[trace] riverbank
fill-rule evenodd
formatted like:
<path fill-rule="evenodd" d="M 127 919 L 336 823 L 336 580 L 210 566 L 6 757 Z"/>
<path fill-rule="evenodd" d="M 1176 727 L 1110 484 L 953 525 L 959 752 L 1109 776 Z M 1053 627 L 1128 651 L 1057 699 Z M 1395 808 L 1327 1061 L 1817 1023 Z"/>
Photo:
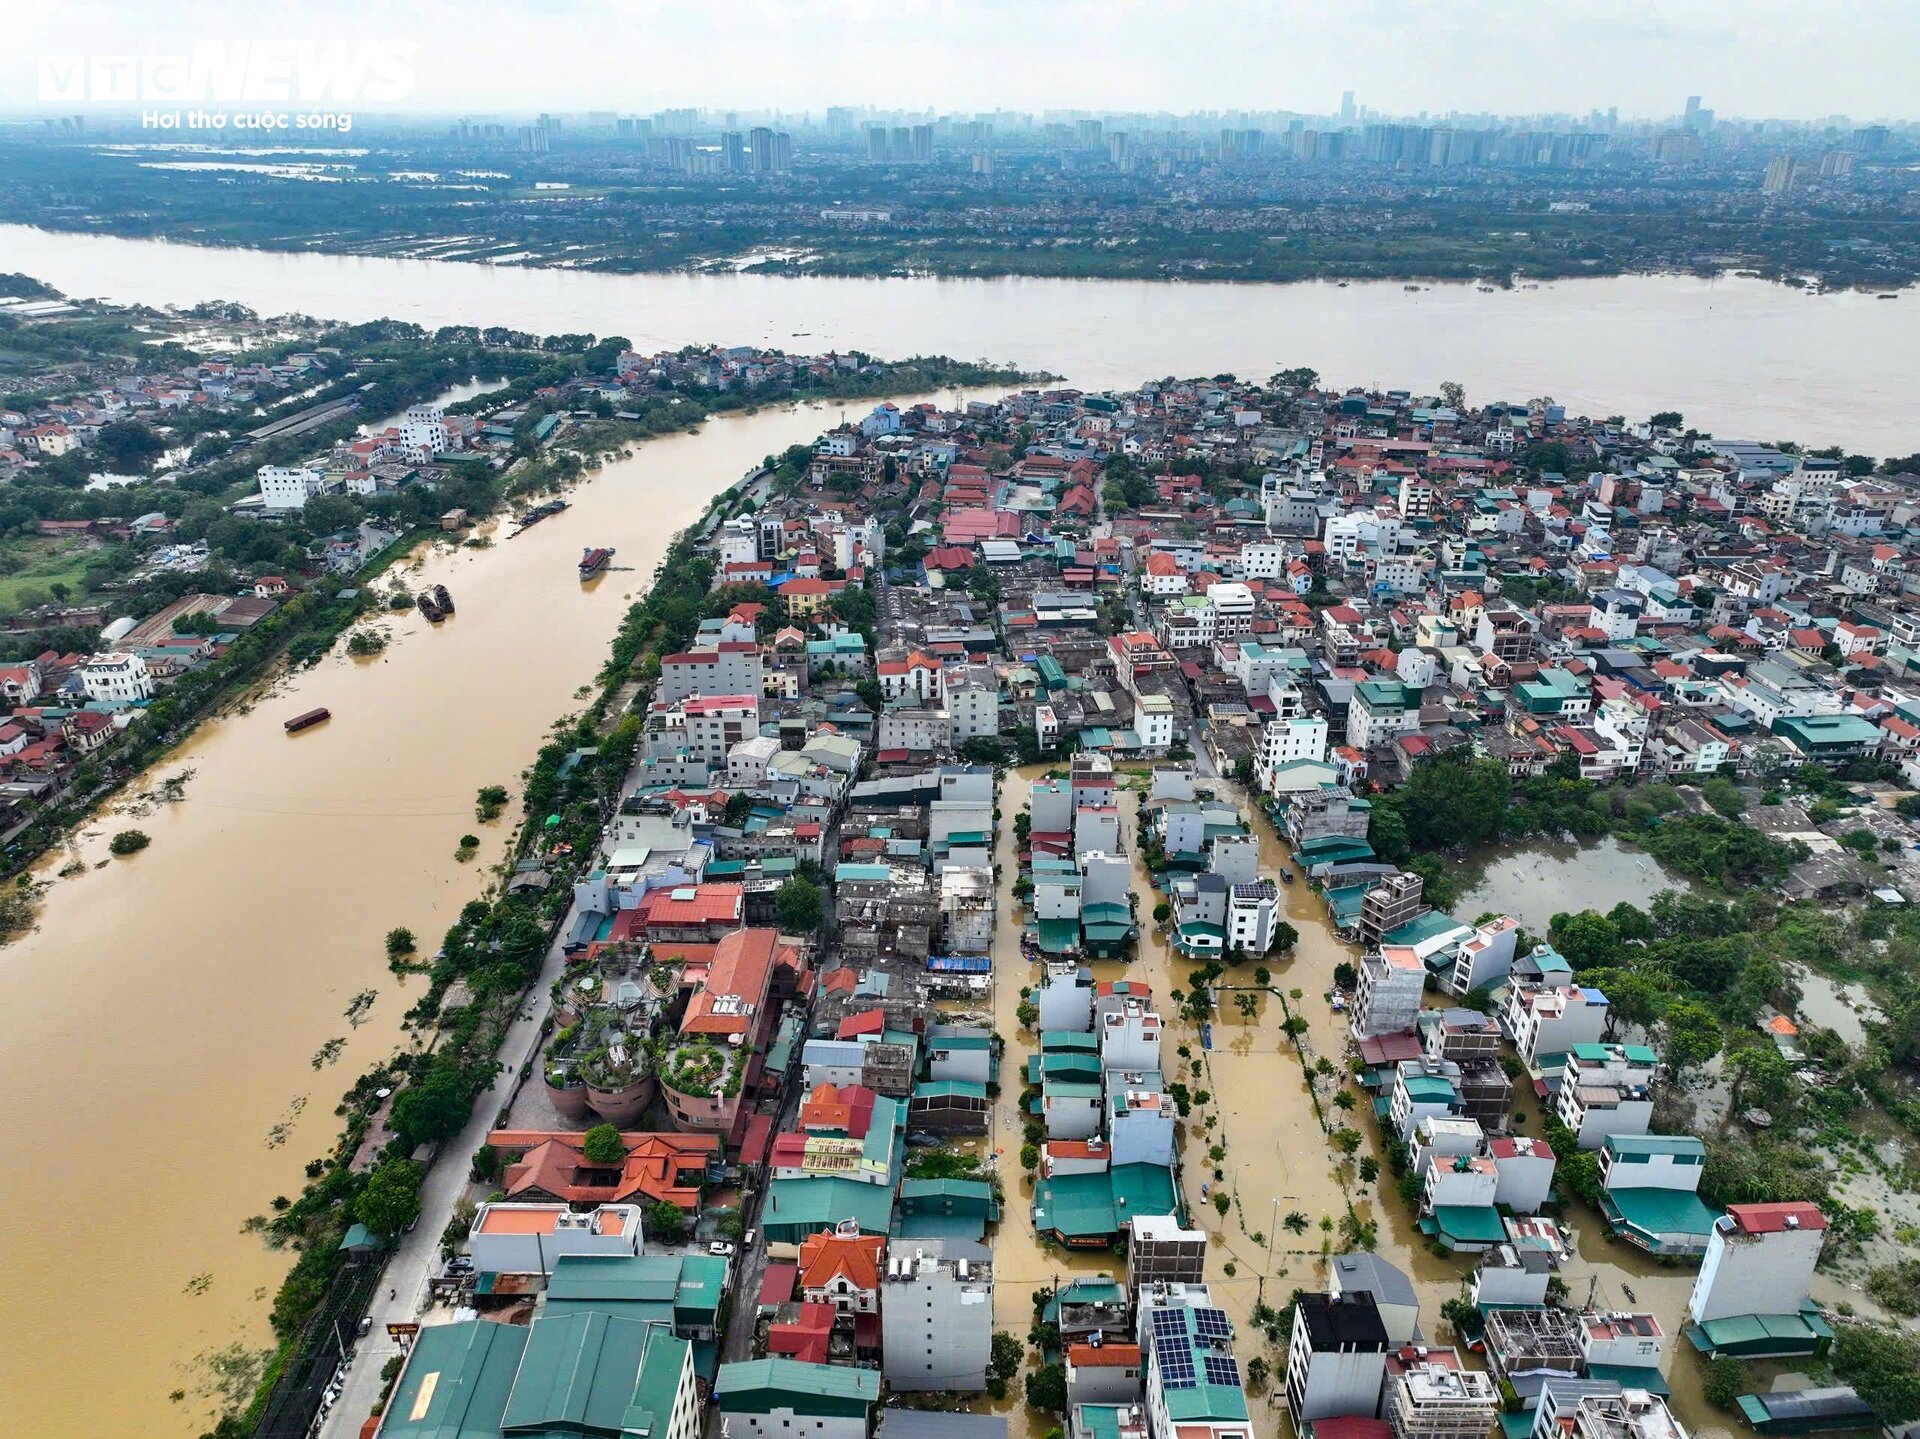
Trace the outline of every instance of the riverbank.
<path fill-rule="evenodd" d="M 20 1305 L 38 1321 L 14 1341 L 0 1373 L 0 1405 L 25 1428 L 62 1433 L 84 1411 L 105 1431 L 197 1435 L 225 1405 L 217 1383 L 234 1348 L 256 1357 L 269 1345 L 268 1305 L 291 1260 L 242 1226 L 303 1186 L 305 1162 L 333 1151 L 343 1118 L 331 1113 L 351 1081 L 422 1038 L 400 1024 L 427 984 L 388 971 L 386 931 L 405 925 L 429 953 L 506 853 L 512 813 L 492 825 L 475 823 L 476 790 L 514 780 L 581 698 L 672 535 L 701 519 L 712 494 L 834 422 L 825 400 L 712 418 L 696 432 L 661 436 L 608 463 L 571 492 L 572 508 L 505 545 L 428 547 L 408 585 L 447 584 L 460 611 L 437 628 L 409 609 L 382 620 L 390 641 L 378 658 L 355 661 L 335 648 L 315 666 L 284 673 L 247 711 L 212 718 L 140 790 L 181 768 L 194 770 L 181 803 L 157 806 L 139 821 L 152 846 L 103 870 L 112 825 L 93 823 L 76 834 L 70 855 L 84 870 L 47 892 L 37 930 L 0 955 L 0 1119 L 18 1133 L 55 1132 L 144 1176 L 139 1204 L 109 1209 L 45 1205 L 58 1146 L 0 1171 L 0 1244 L 23 1261 Z M 584 543 L 613 544 L 630 570 L 582 587 L 575 562 Z M 115 1353 L 105 1375 L 73 1365 L 71 1336 L 81 1332 Z M 334 711 L 328 724 L 289 741 L 280 722 L 322 704 Z M 453 858 L 463 830 L 483 841 L 470 864 Z M 350 1020 L 344 1011 L 367 989 L 378 998 Z"/>
<path fill-rule="evenodd" d="M 1920 369 L 1920 332 L 1902 302 L 1846 292 L 1815 296 L 1752 279 L 1623 278 L 1551 281 L 1517 292 L 1451 284 L 1412 292 L 1395 282 L 1199 285 L 1099 280 L 786 279 L 748 274 L 636 275 L 209 248 L 0 226 L 0 253 L 68 293 L 186 307 L 220 294 L 266 314 L 319 313 L 366 321 L 388 315 L 430 327 L 465 324 L 622 333 L 639 349 L 674 348 L 721 334 L 747 342 L 901 355 L 931 349 L 958 356 L 1019 356 L 1085 388 L 1132 388 L 1144 374 L 1263 374 L 1306 363 L 1338 383 L 1387 376 L 1425 393 L 1452 379 L 1475 397 L 1551 395 L 1572 414 L 1684 412 L 1687 423 L 1720 434 L 1757 439 L 1790 432 L 1809 446 L 1838 443 L 1877 456 L 1912 451 L 1901 377 Z"/>

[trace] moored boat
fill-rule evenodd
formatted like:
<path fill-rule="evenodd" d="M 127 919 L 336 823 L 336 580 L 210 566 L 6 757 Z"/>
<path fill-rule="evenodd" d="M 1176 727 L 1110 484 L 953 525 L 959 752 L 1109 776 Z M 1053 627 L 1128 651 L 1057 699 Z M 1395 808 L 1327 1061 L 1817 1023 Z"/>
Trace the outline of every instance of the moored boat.
<path fill-rule="evenodd" d="M 615 553 L 611 548 L 594 547 L 585 550 L 578 566 L 580 578 L 585 580 L 596 576 L 607 568 Z"/>
<path fill-rule="evenodd" d="M 436 604 L 444 616 L 454 614 L 455 607 L 448 590 L 444 585 L 436 585 L 433 592 Z"/>
<path fill-rule="evenodd" d="M 322 707 L 305 712 L 284 722 L 284 728 L 287 733 L 293 734 L 318 724 L 330 718 L 330 711 L 326 708 Z"/>

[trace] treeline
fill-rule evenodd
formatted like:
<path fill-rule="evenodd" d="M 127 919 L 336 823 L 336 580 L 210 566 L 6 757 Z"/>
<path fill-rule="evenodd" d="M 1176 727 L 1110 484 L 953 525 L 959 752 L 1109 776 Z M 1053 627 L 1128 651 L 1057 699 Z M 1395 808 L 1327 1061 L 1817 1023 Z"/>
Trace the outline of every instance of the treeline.
<path fill-rule="evenodd" d="M 1380 856 L 1424 875 L 1430 904 L 1446 909 L 1456 897 L 1457 866 L 1443 856 L 1509 839 L 1568 834 L 1585 841 L 1616 833 L 1647 849 L 1672 870 L 1721 889 L 1777 885 L 1807 852 L 1803 845 L 1782 842 L 1716 814 L 1679 813 L 1686 802 L 1675 787 L 1662 783 L 1605 786 L 1580 778 L 1576 756 L 1559 756 L 1543 775 L 1514 781 L 1501 761 L 1479 756 L 1464 746 L 1414 766 L 1405 785 L 1373 798 L 1370 841 Z"/>

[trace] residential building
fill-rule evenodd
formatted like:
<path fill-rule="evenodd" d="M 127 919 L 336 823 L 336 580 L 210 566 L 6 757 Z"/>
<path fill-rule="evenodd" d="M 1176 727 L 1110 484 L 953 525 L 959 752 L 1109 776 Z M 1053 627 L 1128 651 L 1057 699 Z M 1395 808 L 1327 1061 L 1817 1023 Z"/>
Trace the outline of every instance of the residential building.
<path fill-rule="evenodd" d="M 1310 1292 L 1299 1297 L 1289 1342 L 1285 1384 L 1286 1405 L 1296 1430 L 1311 1420 L 1352 1415 L 1371 1417 L 1378 1413 L 1390 1345 L 1372 1292 L 1361 1290 L 1338 1297 Z"/>
<path fill-rule="evenodd" d="M 989 1252 L 975 1244 L 934 1239 L 896 1241 L 889 1257 L 881 1290 L 882 1372 L 890 1389 L 897 1391 L 981 1392 L 986 1388 L 993 1315 L 993 1268 Z"/>
<path fill-rule="evenodd" d="M 1798 1314 L 1806 1302 L 1812 1277 L 1823 1247 L 1828 1221 L 1816 1206 L 1803 1202 L 1733 1205 L 1715 1222 L 1687 1312 L 1696 1324 L 1743 1315 Z"/>

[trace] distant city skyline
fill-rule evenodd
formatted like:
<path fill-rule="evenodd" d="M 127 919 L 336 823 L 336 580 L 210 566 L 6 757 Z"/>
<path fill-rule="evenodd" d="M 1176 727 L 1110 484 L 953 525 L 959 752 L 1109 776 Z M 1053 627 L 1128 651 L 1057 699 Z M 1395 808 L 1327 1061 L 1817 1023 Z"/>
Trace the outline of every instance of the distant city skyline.
<path fill-rule="evenodd" d="M 1277 111 L 1341 115 L 1343 93 L 1383 114 L 1583 115 L 1616 107 L 1623 123 L 1678 117 L 1691 94 L 1724 119 L 1902 121 L 1920 114 L 1912 81 L 1920 72 L 1920 9 L 1905 0 L 1691 0 L 1621 5 L 1617 0 L 1468 0 L 1443 6 L 1415 0 L 1355 0 L 1338 7 L 1279 0 L 1210 0 L 1154 5 L 1075 0 L 736 0 L 722 7 L 650 6 L 607 0 L 435 0 L 383 6 L 363 0 L 268 0 L 169 7 L 130 2 L 14 7 L 0 21 L 0 110 L 75 109 L 48 100 L 42 61 L 48 57 L 180 55 L 205 42 L 380 47 L 407 52 L 405 94 L 340 102 L 371 113 L 645 112 L 669 106 L 819 116 L 831 105 L 968 115 L 1000 109 L 1138 112 Z"/>

